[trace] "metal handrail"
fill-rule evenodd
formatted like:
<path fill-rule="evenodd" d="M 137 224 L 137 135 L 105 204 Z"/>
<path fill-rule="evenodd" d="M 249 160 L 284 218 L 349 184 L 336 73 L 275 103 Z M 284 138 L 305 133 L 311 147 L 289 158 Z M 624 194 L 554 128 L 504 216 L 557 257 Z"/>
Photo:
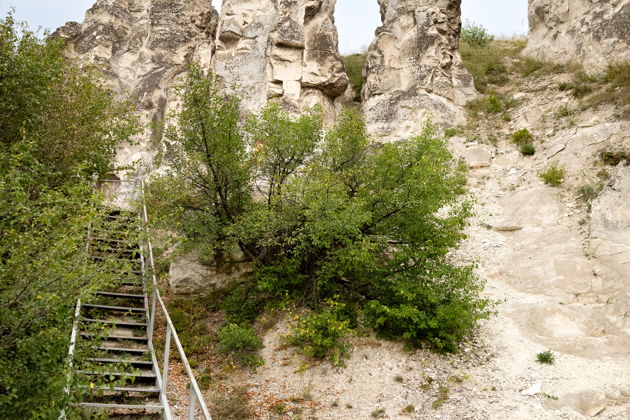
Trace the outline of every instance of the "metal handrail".
<path fill-rule="evenodd" d="M 145 275 L 149 275 L 151 281 L 148 285 L 150 289 L 151 301 L 149 312 L 149 345 L 153 349 L 153 335 L 155 327 L 155 317 L 157 309 L 161 309 L 166 323 L 166 337 L 164 345 L 164 359 L 162 376 L 156 371 L 157 377 L 161 379 L 160 398 L 165 408 L 165 418 L 170 420 L 170 411 L 166 394 L 168 387 L 168 374 L 171 345 L 171 341 L 174 343 L 189 380 L 189 394 L 188 419 L 193 420 L 198 403 L 205 420 L 212 420 L 200 389 L 195 378 L 166 306 L 160 294 L 155 275 L 153 249 L 148 234 L 148 217 L 146 205 L 144 198 L 145 186 L 144 180 L 140 180 L 140 192 L 142 203 L 141 218 L 146 237 L 145 243 L 147 258 L 143 258 L 143 269 L 146 264 Z"/>
<path fill-rule="evenodd" d="M 157 385 L 160 390 L 159 398 L 163 411 L 163 417 L 167 420 L 172 420 L 170 408 L 167 395 L 169 366 L 171 342 L 174 343 L 189 380 L 189 402 L 187 416 L 188 420 L 194 420 L 198 404 L 204 420 L 212 420 L 200 389 L 197 383 L 180 340 L 158 288 L 155 272 L 154 256 L 151 242 L 148 233 L 148 215 L 144 197 L 145 185 L 143 180 L 99 180 L 103 184 L 108 182 L 133 184 L 134 194 L 139 187 L 141 206 L 139 213 L 145 236 L 140 245 L 140 257 L 145 286 L 145 309 L 147 309 L 148 334 L 148 343 L 155 372 Z M 161 310 L 164 319 L 166 323 L 166 337 L 164 345 L 164 360 L 161 374 L 153 344 L 153 340 L 157 310 Z M 68 366 L 72 369 L 76 342 L 78 335 L 78 321 L 82 302 L 77 298 L 68 355 Z M 62 410 L 58 419 L 62 420 L 66 418 L 65 410 Z M 68 394 L 70 391 L 69 382 L 65 390 Z M 147 290 L 150 295 L 150 306 L 147 297 Z M 146 256 L 142 251 L 146 251 Z"/>

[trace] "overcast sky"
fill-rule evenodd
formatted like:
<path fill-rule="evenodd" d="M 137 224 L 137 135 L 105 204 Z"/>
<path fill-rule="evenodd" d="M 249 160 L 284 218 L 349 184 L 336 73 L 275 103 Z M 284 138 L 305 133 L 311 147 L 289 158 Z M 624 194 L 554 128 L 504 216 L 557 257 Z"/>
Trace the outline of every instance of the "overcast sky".
<path fill-rule="evenodd" d="M 482 25 L 494 34 L 503 36 L 522 35 L 527 32 L 527 0 L 463 0 L 462 9 L 463 19 Z M 373 38 L 375 29 L 380 25 L 380 16 L 376 0 L 337 0 L 336 19 L 340 40 L 339 47 L 343 54 L 360 51 L 369 45 Z M 47 28 L 54 30 L 68 21 L 82 21 L 86 10 L 93 4 L 95 0 L 0 0 L 0 13 L 3 17 L 11 6 L 15 7 L 17 19 L 27 21 L 33 29 L 40 27 Z M 215 7 L 219 8 L 222 0 L 212 0 Z"/>

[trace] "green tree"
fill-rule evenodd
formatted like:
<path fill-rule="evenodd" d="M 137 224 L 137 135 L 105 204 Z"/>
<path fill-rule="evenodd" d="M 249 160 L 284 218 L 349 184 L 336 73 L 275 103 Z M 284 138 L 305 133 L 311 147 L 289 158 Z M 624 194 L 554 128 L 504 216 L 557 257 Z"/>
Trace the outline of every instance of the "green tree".
<path fill-rule="evenodd" d="M 192 183 L 181 167 L 204 168 L 200 173 L 207 174 L 206 161 L 186 147 L 187 141 L 202 138 L 189 121 L 185 121 L 192 132 L 175 142 L 167 135 L 163 147 L 170 147 L 177 161 L 168 174 L 152 184 L 153 199 L 159 206 L 165 228 L 175 228 L 178 238 L 190 239 L 190 226 L 194 226 L 193 238 L 198 247 L 233 249 L 237 247 L 257 265 L 257 289 L 272 301 L 289 299 L 326 314 L 330 302 L 335 302 L 335 320 L 355 326 L 362 322 L 387 335 L 402 337 L 412 345 L 427 343 L 440 350 L 453 351 L 461 339 L 472 331 L 477 321 L 488 314 L 485 301 L 477 296 L 481 286 L 470 267 L 458 267 L 449 262 L 447 256 L 463 236 L 461 232 L 469 212 L 469 205 L 463 199 L 465 174 L 455 163 L 443 140 L 428 125 L 420 134 L 405 141 L 383 144 L 370 141 L 362 118 L 357 111 L 345 110 L 335 126 L 324 135 L 321 113 L 316 109 L 294 118 L 275 104 L 270 104 L 240 127 L 236 119 L 236 101 L 229 110 L 208 104 L 222 104 L 217 78 L 193 71 L 186 85 L 199 85 L 204 87 L 197 104 L 185 99 L 179 122 L 186 115 L 195 115 L 198 120 L 223 120 L 221 113 L 228 113 L 232 130 L 240 132 L 238 153 L 221 151 L 222 143 L 212 143 L 211 154 L 227 153 L 229 165 L 238 165 L 240 179 L 248 181 L 231 184 L 243 205 L 229 219 L 221 217 L 216 211 L 226 205 L 217 194 L 207 195 L 216 188 L 212 182 L 199 177 Z M 338 336 L 322 332 L 312 334 L 310 338 Z M 315 322 L 322 328 L 331 323 Z M 240 140 L 247 139 L 248 147 Z"/>
<path fill-rule="evenodd" d="M 162 183 L 153 184 L 153 194 L 167 199 L 153 202 L 156 212 L 167 210 L 172 215 L 178 229 L 182 231 L 192 246 L 202 247 L 207 258 L 220 258 L 233 244 L 227 239 L 225 229 L 240 216 L 251 200 L 249 167 L 245 141 L 239 127 L 238 99 L 233 96 L 223 96 L 214 76 L 204 77 L 199 67 L 194 65 L 190 70 L 190 76 L 184 84 L 178 87 L 183 101 L 182 111 L 177 115 L 176 123 L 167 127 L 159 145 L 158 163 L 166 165 L 168 175 L 162 178 Z M 165 194 L 169 190 L 178 194 Z"/>
<path fill-rule="evenodd" d="M 466 21 L 462 28 L 461 33 L 461 40 L 471 46 L 478 48 L 484 47 L 494 40 L 494 36 L 490 35 L 484 27 L 469 21 Z"/>
<path fill-rule="evenodd" d="M 91 174 L 103 174 L 114 167 L 114 150 L 135 131 L 135 118 L 128 112 L 130 103 L 119 102 L 97 81 L 95 70 L 81 69 L 64 58 L 60 40 L 42 40 L 19 24 L 9 14 L 0 24 L 0 418 L 57 418 L 60 412 L 74 396 L 64 392 L 67 382 L 67 356 L 74 306 L 77 298 L 85 298 L 111 280 L 110 267 L 95 264 L 88 258 L 85 242 L 86 226 L 99 226 L 103 221 L 97 210 L 99 202 L 92 189 Z"/>
<path fill-rule="evenodd" d="M 56 418 L 70 397 L 64 393 L 67 377 L 67 356 L 74 305 L 78 297 L 87 297 L 98 287 L 112 280 L 104 266 L 96 265 L 87 258 L 85 243 L 85 231 L 88 224 L 96 225 L 102 222 L 96 212 L 96 201 L 90 200 L 93 193 L 90 183 L 85 180 L 55 188 L 33 182 L 33 175 L 47 170 L 30 155 L 28 150 L 0 154 L 0 385 L 0 418 Z"/>
<path fill-rule="evenodd" d="M 126 141 L 137 131 L 137 122 L 132 113 L 133 105 L 128 101 L 117 101 L 110 91 L 104 87 L 95 68 L 87 67 L 81 68 L 63 57 L 63 39 L 49 37 L 43 40 L 20 24 L 9 14 L 0 24 L 0 146 L 8 147 L 27 139 L 32 142 L 32 155 L 49 169 L 47 183 L 62 183 L 79 172 L 83 175 L 96 173 L 102 175 L 112 169 L 117 146 Z"/>

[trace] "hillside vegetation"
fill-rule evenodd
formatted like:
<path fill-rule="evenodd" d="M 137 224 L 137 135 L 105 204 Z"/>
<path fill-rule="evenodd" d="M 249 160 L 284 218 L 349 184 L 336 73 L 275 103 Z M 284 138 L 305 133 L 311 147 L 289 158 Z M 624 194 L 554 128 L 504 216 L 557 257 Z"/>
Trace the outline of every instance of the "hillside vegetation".
<path fill-rule="evenodd" d="M 356 111 L 345 110 L 332 130 L 323 131 L 322 116 L 317 108 L 294 119 L 273 103 L 240 125 L 237 97 L 223 97 L 214 75 L 205 76 L 194 66 L 181 91 L 184 105 L 176 123 L 166 128 L 159 163 L 167 165 L 168 173 L 151 183 L 151 207 L 158 213 L 162 229 L 175 230 L 182 250 L 195 250 L 207 261 L 225 261 L 239 252 L 254 264 L 254 278 L 244 279 L 221 306 L 227 310 L 227 321 L 245 327 L 270 308 L 304 308 L 303 316 L 298 316 L 289 343 L 299 345 L 305 354 L 315 357 L 331 357 L 334 363 L 342 364 L 345 336 L 358 328 L 370 328 L 384 336 L 403 339 L 411 346 L 429 345 L 440 351 L 456 351 L 461 340 L 472 332 L 478 320 L 486 316 L 486 301 L 477 296 L 481 286 L 470 266 L 457 266 L 448 261 L 448 252 L 458 244 L 468 213 L 468 203 L 463 200 L 465 173 L 456 165 L 445 144 L 428 125 L 422 133 L 408 141 L 376 146 L 367 136 L 362 118 Z"/>
<path fill-rule="evenodd" d="M 113 168 L 113 157 L 117 147 L 135 131 L 135 119 L 131 117 L 129 104 L 116 102 L 109 91 L 101 86 L 94 71 L 80 69 L 62 57 L 62 43 L 55 39 L 42 40 L 8 16 L 0 22 L 0 418 L 15 419 L 38 418 L 57 418 L 62 408 L 80 395 L 66 395 L 68 366 L 67 355 L 75 301 L 90 295 L 96 287 L 111 280 L 102 267 L 88 261 L 84 234 L 89 223 L 96 227 L 102 221 L 96 209 L 98 204 L 92 185 L 92 175 L 101 176 Z M 68 417 L 75 415 L 68 409 Z"/>

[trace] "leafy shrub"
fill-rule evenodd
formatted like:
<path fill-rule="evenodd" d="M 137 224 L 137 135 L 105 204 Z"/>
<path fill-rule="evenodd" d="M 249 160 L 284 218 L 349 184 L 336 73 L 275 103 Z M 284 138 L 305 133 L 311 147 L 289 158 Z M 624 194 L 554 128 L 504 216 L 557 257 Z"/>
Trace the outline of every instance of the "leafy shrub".
<path fill-rule="evenodd" d="M 550 350 L 539 353 L 538 353 L 536 357 L 538 362 L 542 364 L 554 364 L 555 360 L 555 356 Z"/>
<path fill-rule="evenodd" d="M 169 314 L 183 346 L 187 354 L 203 356 L 207 354 L 208 350 L 212 345 L 213 340 L 207 326 L 205 317 L 203 315 L 206 308 L 200 300 L 194 299 L 179 299 L 169 302 Z"/>
<path fill-rule="evenodd" d="M 113 157 L 119 144 L 128 140 L 137 130 L 136 120 L 132 113 L 133 107 L 130 102 L 120 102 L 98 81 L 99 73 L 89 66 L 82 68 L 63 57 L 64 44 L 62 39 L 49 37 L 43 40 L 35 34 L 26 30 L 9 15 L 0 22 L 0 112 L 0 131 L 3 145 L 15 144 L 27 138 L 32 142 L 31 155 L 48 169 L 44 183 L 59 185 L 79 173 L 86 178 L 93 174 L 103 175 L 113 168 L 114 161 Z"/>
<path fill-rule="evenodd" d="M 441 352 L 451 352 L 456 351 L 458 343 L 471 332 L 481 314 L 487 313 L 487 301 L 481 301 L 476 297 L 483 286 L 474 281 L 474 275 L 471 268 L 447 267 L 438 268 L 429 266 L 425 270 L 420 267 L 415 267 L 407 272 L 390 275 L 377 285 L 382 296 L 367 303 L 365 310 L 366 323 L 377 331 L 381 336 L 391 338 L 401 336 L 412 346 L 418 346 L 424 343 Z"/>
<path fill-rule="evenodd" d="M 524 128 L 517 131 L 513 133 L 511 137 L 513 142 L 517 144 L 518 145 L 522 145 L 529 144 L 533 141 L 534 137 L 528 129 Z"/>
<path fill-rule="evenodd" d="M 623 162 L 627 165 L 630 165 L 630 150 L 622 148 L 607 148 L 599 151 L 599 158 L 603 164 L 610 166 L 616 166 Z"/>
<path fill-rule="evenodd" d="M 587 203 L 587 204 L 595 200 L 604 187 L 604 184 L 600 182 L 595 184 L 585 184 L 578 188 L 578 192 L 580 199 Z"/>
<path fill-rule="evenodd" d="M 533 156 L 535 153 L 535 147 L 530 143 L 522 143 L 520 147 L 520 151 L 522 155 L 527 156 Z"/>
<path fill-rule="evenodd" d="M 472 46 L 480 48 L 485 46 L 494 40 L 494 36 L 490 35 L 484 27 L 468 21 L 463 25 L 461 32 L 461 40 L 467 43 Z"/>
<path fill-rule="evenodd" d="M 556 111 L 555 115 L 560 118 L 572 116 L 575 111 L 572 108 L 567 105 L 563 105 Z"/>
<path fill-rule="evenodd" d="M 543 181 L 544 183 L 555 187 L 561 185 L 565 178 L 566 172 L 562 167 L 559 167 L 555 164 L 553 164 L 544 171 L 540 172 L 539 176 Z"/>
<path fill-rule="evenodd" d="M 304 354 L 310 357 L 320 358 L 329 357 L 334 365 L 342 365 L 347 352 L 346 346 L 342 341 L 343 336 L 349 332 L 349 321 L 343 314 L 344 304 L 332 300 L 328 300 L 326 309 L 316 313 L 312 313 L 302 318 L 296 315 L 295 319 L 296 323 L 293 327 L 288 339 L 291 344 L 300 346 Z"/>
<path fill-rule="evenodd" d="M 263 347 L 262 342 L 251 327 L 242 327 L 235 324 L 227 324 L 217 331 L 218 344 L 217 349 L 220 353 L 233 356 L 241 364 L 249 366 L 257 366 L 262 363 L 262 359 L 256 355 L 257 351 Z"/>
<path fill-rule="evenodd" d="M 457 348 L 457 341 L 470 333 L 477 320 L 487 316 L 486 301 L 478 297 L 480 282 L 467 268 L 455 268 L 445 257 L 461 238 L 470 206 L 461 200 L 466 178 L 463 169 L 457 166 L 443 139 L 437 137 L 431 125 L 410 139 L 375 147 L 368 137 L 363 119 L 357 111 L 345 110 L 334 127 L 324 134 L 322 114 L 317 108 L 294 118 L 273 103 L 241 124 L 236 97 L 225 98 L 214 75 L 205 76 L 194 66 L 183 88 L 183 107 L 176 124 L 168 126 L 160 145 L 163 161 L 170 169 L 149 187 L 149 199 L 162 227 L 174 232 L 183 245 L 203 249 L 209 258 L 223 259 L 237 249 L 255 265 L 256 276 L 248 282 L 249 291 L 222 304 L 240 323 L 253 319 L 262 303 L 242 312 L 233 309 L 247 305 L 247 297 L 260 292 L 270 306 L 297 302 L 314 310 L 313 323 L 332 316 L 321 303 L 333 299 L 344 305 L 344 319 L 352 329 L 364 318 L 377 330 L 407 339 L 410 345 L 420 345 L 425 339 L 437 348 L 450 352 Z M 407 312 L 419 311 L 393 329 L 388 327 L 403 309 Z M 303 337 L 317 355 L 321 354 L 314 337 Z M 437 214 L 442 208 L 450 208 L 449 214 Z"/>
<path fill-rule="evenodd" d="M 230 292 L 221 303 L 221 308 L 226 311 L 226 318 L 227 322 L 242 325 L 253 322 L 265 308 L 266 298 L 256 287 L 256 283 L 242 283 L 231 289 Z"/>

